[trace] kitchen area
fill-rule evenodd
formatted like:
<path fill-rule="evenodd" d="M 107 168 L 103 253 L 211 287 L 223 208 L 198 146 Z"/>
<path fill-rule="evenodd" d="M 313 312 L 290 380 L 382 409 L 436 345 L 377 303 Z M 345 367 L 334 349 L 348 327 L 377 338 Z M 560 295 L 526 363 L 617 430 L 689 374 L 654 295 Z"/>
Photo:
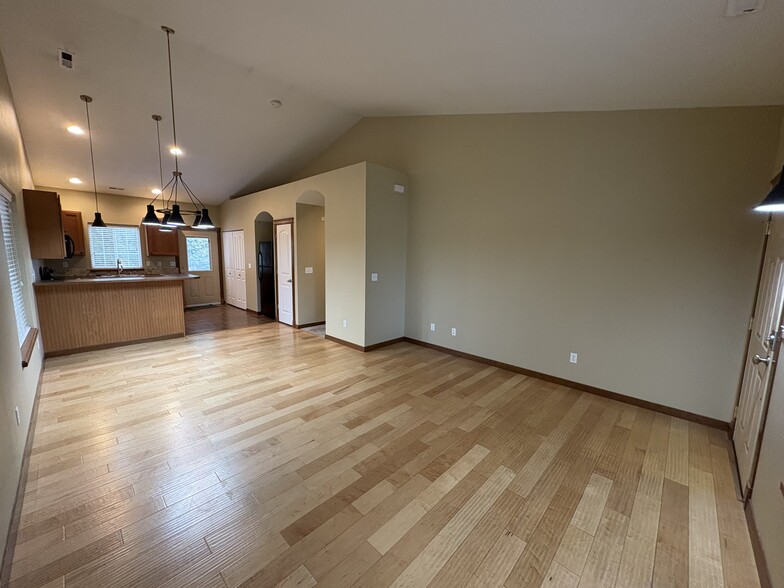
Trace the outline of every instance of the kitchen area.
<path fill-rule="evenodd" d="M 139 223 L 145 212 L 146 199 L 114 194 L 101 194 L 101 210 L 108 222 L 105 227 L 96 227 L 93 218 L 93 195 L 82 191 L 44 188 L 24 191 L 24 208 L 33 265 L 37 273 L 34 289 L 44 352 L 48 357 L 139 342 L 185 336 L 186 284 L 200 279 L 200 272 L 188 272 L 187 251 L 181 256 L 182 234 L 188 227 L 164 228 Z M 217 266 L 218 256 L 213 254 L 208 262 Z M 220 303 L 219 286 L 214 301 Z"/>

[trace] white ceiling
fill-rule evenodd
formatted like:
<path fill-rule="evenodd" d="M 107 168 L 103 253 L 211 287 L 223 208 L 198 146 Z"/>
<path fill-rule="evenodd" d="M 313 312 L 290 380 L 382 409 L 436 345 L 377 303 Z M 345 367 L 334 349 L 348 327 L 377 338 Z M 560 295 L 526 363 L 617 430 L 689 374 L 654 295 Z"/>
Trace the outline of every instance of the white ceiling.
<path fill-rule="evenodd" d="M 649 0 L 483 0 L 231 0 L 105 0 L 101 1 L 5 0 L 0 4 L 0 48 L 5 59 L 36 183 L 66 188 L 69 175 L 89 176 L 86 144 L 62 131 L 65 123 L 84 121 L 78 95 L 87 91 L 96 98 L 93 110 L 99 187 L 123 185 L 128 193 L 146 193 L 158 178 L 152 112 L 163 114 L 169 136 L 164 23 L 178 30 L 173 42 L 179 141 L 187 151 L 182 166 L 191 187 L 213 202 L 286 180 L 289 174 L 352 125 L 360 116 L 665 108 L 784 103 L 784 54 L 779 43 L 784 26 L 784 0 L 768 0 L 761 13 L 726 19 L 724 0 L 653 1 Z M 54 61 L 57 46 L 77 52 L 77 70 L 68 73 Z M 285 102 L 278 111 L 267 105 L 275 97 Z"/>

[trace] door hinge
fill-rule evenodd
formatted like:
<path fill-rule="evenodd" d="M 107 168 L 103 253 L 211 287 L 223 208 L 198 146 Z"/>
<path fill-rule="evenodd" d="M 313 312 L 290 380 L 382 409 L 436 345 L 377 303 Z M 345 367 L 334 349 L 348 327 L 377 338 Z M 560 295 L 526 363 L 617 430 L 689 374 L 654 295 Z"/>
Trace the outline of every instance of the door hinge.
<path fill-rule="evenodd" d="M 749 320 L 748 329 L 748 331 L 751 331 L 753 328 L 754 316 L 751 316 Z"/>
<path fill-rule="evenodd" d="M 736 420 L 738 415 L 739 409 L 739 405 L 736 405 L 733 410 L 732 419 L 735 420 Z"/>
<path fill-rule="evenodd" d="M 744 501 L 747 503 L 750 501 L 752 495 L 753 489 L 752 485 L 748 483 L 747 482 Z"/>
<path fill-rule="evenodd" d="M 765 231 L 765 235 L 770 235 L 771 221 L 772 220 L 768 219 L 766 225 Z"/>

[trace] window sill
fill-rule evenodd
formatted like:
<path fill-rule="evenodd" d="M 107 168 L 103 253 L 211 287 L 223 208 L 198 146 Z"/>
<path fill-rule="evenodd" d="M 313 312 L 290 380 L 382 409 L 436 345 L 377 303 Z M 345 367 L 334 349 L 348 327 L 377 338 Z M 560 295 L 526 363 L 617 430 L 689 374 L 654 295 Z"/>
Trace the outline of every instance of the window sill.
<path fill-rule="evenodd" d="M 30 328 L 21 348 L 22 369 L 29 365 L 29 361 L 34 349 L 36 340 L 39 332 L 37 328 Z"/>

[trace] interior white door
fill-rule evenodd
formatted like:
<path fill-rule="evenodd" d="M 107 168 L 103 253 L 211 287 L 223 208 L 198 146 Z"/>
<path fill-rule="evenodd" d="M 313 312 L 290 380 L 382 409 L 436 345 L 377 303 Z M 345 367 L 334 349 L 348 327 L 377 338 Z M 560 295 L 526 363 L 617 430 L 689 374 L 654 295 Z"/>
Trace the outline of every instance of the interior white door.
<path fill-rule="evenodd" d="M 225 297 L 226 303 L 242 309 L 247 309 L 246 294 L 246 278 L 245 263 L 244 230 L 223 232 L 224 283 Z"/>
<path fill-rule="evenodd" d="M 275 248 L 278 301 L 278 321 L 292 326 L 294 321 L 293 302 L 293 277 L 292 224 L 276 224 L 276 244 Z"/>
<path fill-rule="evenodd" d="M 199 276 L 200 278 L 183 281 L 185 305 L 189 307 L 216 304 L 220 304 L 219 273 L 217 251 L 217 234 L 213 231 L 201 230 L 191 231 L 181 230 L 179 234 L 180 268 L 182 273 L 189 273 Z"/>
<path fill-rule="evenodd" d="M 233 250 L 234 246 L 233 237 L 233 232 L 222 232 L 224 276 L 224 294 L 226 303 L 232 305 L 236 306 L 234 274 L 234 255 Z"/>
<path fill-rule="evenodd" d="M 742 491 L 745 496 L 753 481 L 755 463 L 761 440 L 760 436 L 764 413 L 771 387 L 777 348 L 781 333 L 782 305 L 784 301 L 784 221 L 776 217 L 771 225 L 755 311 L 737 411 L 733 438 L 737 459 Z"/>
<path fill-rule="evenodd" d="M 247 308 L 246 291 L 245 247 L 244 244 L 244 230 L 234 231 L 235 247 L 235 296 L 236 302 L 235 306 L 244 310 Z"/>

